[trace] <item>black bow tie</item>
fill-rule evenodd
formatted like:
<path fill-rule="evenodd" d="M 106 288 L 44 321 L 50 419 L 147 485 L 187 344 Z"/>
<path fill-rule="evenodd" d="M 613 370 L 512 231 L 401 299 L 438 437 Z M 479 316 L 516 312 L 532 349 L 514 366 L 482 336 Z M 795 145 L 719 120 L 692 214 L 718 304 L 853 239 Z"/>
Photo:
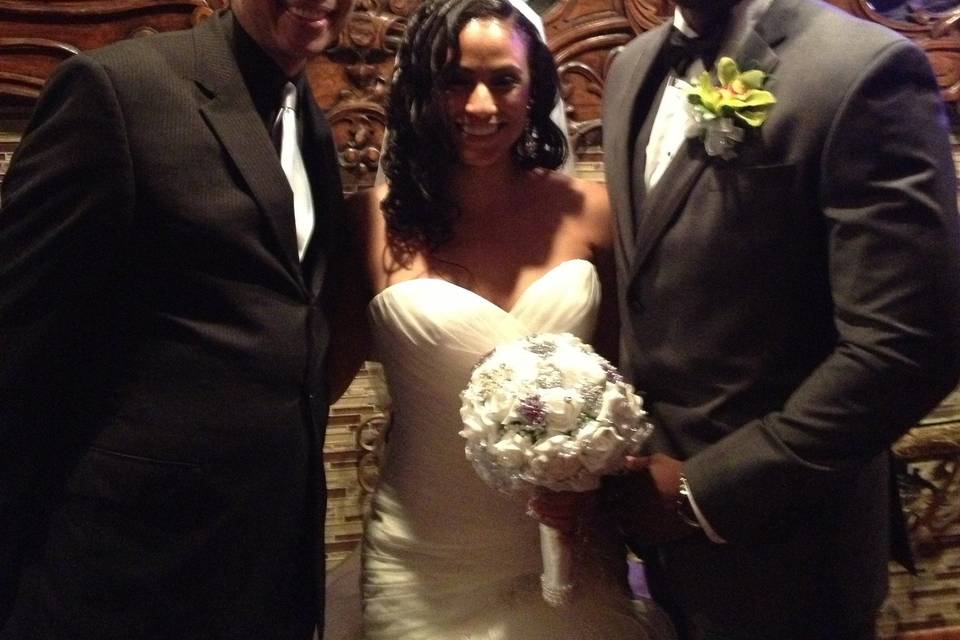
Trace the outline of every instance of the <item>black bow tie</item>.
<path fill-rule="evenodd" d="M 683 77 L 694 60 L 699 59 L 703 61 L 705 68 L 710 68 L 719 49 L 721 29 L 715 30 L 713 35 L 695 38 L 691 38 L 685 35 L 676 28 L 672 27 L 667 41 L 665 54 L 667 62 L 677 76 Z"/>

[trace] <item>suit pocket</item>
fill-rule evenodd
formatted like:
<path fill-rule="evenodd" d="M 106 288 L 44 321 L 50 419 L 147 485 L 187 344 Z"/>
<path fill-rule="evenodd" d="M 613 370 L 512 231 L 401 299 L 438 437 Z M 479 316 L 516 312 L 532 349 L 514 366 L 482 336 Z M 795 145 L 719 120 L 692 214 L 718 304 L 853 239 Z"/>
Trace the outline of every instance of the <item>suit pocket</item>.
<path fill-rule="evenodd" d="M 775 164 L 777 165 L 732 166 L 719 168 L 714 171 L 715 182 L 712 189 L 721 193 L 727 211 L 736 215 L 748 215 L 752 213 L 787 211 L 793 206 L 796 200 L 796 179 L 797 167 L 793 164 Z"/>
<path fill-rule="evenodd" d="M 68 476 L 66 484 L 68 499 L 92 515 L 99 514 L 104 522 L 111 521 L 143 524 L 162 529 L 189 528 L 199 514 L 201 466 L 193 463 L 151 458 L 92 446 L 82 453 Z"/>

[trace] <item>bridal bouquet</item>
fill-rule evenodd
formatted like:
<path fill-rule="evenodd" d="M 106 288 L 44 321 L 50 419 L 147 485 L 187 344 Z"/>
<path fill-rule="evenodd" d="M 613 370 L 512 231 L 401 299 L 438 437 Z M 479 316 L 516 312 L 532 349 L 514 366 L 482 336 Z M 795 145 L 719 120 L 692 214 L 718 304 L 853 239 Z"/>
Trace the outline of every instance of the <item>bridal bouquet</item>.
<path fill-rule="evenodd" d="M 558 491 L 588 491 L 598 488 L 601 476 L 619 471 L 627 454 L 636 454 L 652 430 L 640 398 L 612 365 L 574 335 L 564 334 L 536 334 L 498 347 L 476 364 L 466 389 L 461 394 L 461 417 L 464 427 L 460 433 L 466 440 L 465 453 L 479 475 L 490 485 L 509 494 L 525 491 L 532 485 Z M 568 601 L 573 585 L 571 578 L 571 549 L 559 532 L 541 523 L 541 549 L 544 561 L 543 594 L 546 601 L 556 607 Z"/>

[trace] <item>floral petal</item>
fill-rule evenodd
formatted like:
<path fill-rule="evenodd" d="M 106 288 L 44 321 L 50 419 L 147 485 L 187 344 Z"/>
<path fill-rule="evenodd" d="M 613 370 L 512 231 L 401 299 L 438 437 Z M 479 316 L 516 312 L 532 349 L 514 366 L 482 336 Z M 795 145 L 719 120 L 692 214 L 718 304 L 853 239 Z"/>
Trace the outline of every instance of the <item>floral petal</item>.
<path fill-rule="evenodd" d="M 766 79 L 766 74 L 760 70 L 750 70 L 740 74 L 740 80 L 752 89 L 762 89 L 764 83 Z"/>
<path fill-rule="evenodd" d="M 768 114 L 767 114 L 766 110 L 754 110 L 746 109 L 741 111 L 736 112 L 736 116 L 747 124 L 752 127 L 758 127 L 763 124 Z"/>
<path fill-rule="evenodd" d="M 734 81 L 740 74 L 738 64 L 731 58 L 726 56 L 721 58 L 716 65 L 718 80 L 721 85 L 727 85 Z"/>

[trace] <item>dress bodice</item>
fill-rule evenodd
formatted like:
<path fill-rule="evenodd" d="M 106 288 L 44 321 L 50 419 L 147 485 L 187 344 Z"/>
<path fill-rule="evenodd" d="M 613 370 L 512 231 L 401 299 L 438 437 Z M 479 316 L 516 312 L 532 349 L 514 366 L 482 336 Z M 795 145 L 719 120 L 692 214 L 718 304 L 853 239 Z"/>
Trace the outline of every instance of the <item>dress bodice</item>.
<path fill-rule="evenodd" d="M 489 525 L 482 506 L 502 507 L 503 498 L 481 482 L 465 458 L 459 413 L 461 391 L 465 388 L 474 364 L 497 345 L 537 332 L 571 332 L 587 342 L 592 335 L 600 299 L 600 284 L 594 265 L 579 259 L 558 264 L 526 289 L 509 312 L 471 291 L 444 280 L 428 278 L 404 281 L 388 287 L 373 299 L 369 307 L 376 359 L 382 363 L 392 399 L 392 420 L 385 459 L 381 471 L 381 498 L 389 496 L 404 503 L 405 509 L 434 514 L 441 511 L 457 512 L 467 488 L 476 507 L 473 514 L 457 513 L 456 527 L 444 527 L 442 532 L 431 526 L 421 534 L 437 544 L 446 532 L 455 538 L 477 527 L 484 529 Z M 443 479 L 442 483 L 421 481 L 423 477 Z"/>
<path fill-rule="evenodd" d="M 459 411 L 461 394 L 477 361 L 497 345 L 537 332 L 570 332 L 589 342 L 596 324 L 600 300 L 600 281 L 591 262 L 579 258 L 560 263 L 529 286 L 508 311 L 473 292 L 441 279 L 413 279 L 389 286 L 372 299 L 368 309 L 376 359 L 382 364 L 392 400 L 391 421 L 377 485 L 365 527 L 362 574 L 364 637 L 368 640 L 643 640 L 648 636 L 629 605 L 624 583 L 617 581 L 617 567 L 625 569 L 622 553 L 614 544 L 592 544 L 577 565 L 584 583 L 583 596 L 571 607 L 549 608 L 540 597 L 539 575 L 542 570 L 538 523 L 526 514 L 525 500 L 505 496 L 484 484 L 465 457 Z"/>

